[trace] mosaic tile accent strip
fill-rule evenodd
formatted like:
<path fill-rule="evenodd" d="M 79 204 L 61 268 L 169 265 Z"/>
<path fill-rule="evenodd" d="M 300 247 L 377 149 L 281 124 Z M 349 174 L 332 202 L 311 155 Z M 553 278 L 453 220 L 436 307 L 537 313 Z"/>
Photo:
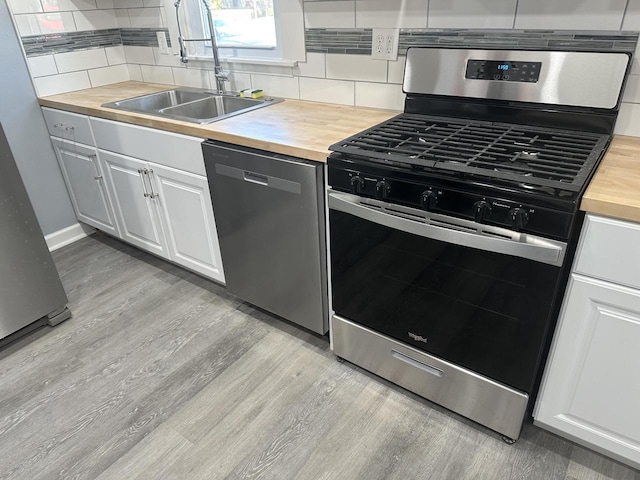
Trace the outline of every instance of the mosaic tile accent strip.
<path fill-rule="evenodd" d="M 161 31 L 166 32 L 167 42 L 170 47 L 171 43 L 168 29 L 156 28 L 123 28 L 121 29 L 111 29 L 53 34 L 26 36 L 21 38 L 27 57 L 63 53 L 96 48 L 100 48 L 121 45 L 158 47 L 156 32 Z"/>
<path fill-rule="evenodd" d="M 168 29 L 156 28 L 122 28 L 120 31 L 123 46 L 144 46 L 159 47 L 156 33 L 159 31 L 164 31 L 167 39 L 168 46 L 171 46 L 171 42 Z"/>
<path fill-rule="evenodd" d="M 427 29 L 400 29 L 399 54 L 404 55 L 409 46 L 430 46 L 480 48 L 544 49 L 557 50 L 602 50 L 634 52 L 638 41 L 638 32 L 587 31 L 519 30 Z M 305 29 L 306 51 L 321 53 L 352 54 L 371 55 L 372 29 Z"/>
<path fill-rule="evenodd" d="M 69 32 L 57 34 L 53 34 L 26 36 L 21 38 L 27 57 L 31 57 L 52 54 L 63 53 L 96 48 L 101 48 L 115 46 L 122 44 L 120 33 L 120 29 L 106 29 L 102 30 L 75 32 Z"/>
<path fill-rule="evenodd" d="M 345 54 L 355 54 L 370 55 L 372 42 L 372 29 L 305 29 L 306 50 L 309 52 L 328 53 Z"/>

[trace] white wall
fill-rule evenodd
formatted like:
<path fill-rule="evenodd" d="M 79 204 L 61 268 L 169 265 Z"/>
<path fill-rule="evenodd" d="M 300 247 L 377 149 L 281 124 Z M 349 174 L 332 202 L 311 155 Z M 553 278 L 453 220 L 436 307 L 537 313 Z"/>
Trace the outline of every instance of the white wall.
<path fill-rule="evenodd" d="M 45 235 L 61 230 L 77 222 L 49 137 L 44 121 L 20 48 L 20 42 L 14 30 L 9 12 L 4 3 L 0 1 L 0 80 L 0 121 L 5 132 L 14 157 L 40 225 Z"/>
<path fill-rule="evenodd" d="M 38 95 L 44 96 L 130 80 L 122 47 L 118 46 L 27 58 L 28 64 Z M 25 36 L 65 32 L 77 32 L 117 28 L 121 17 L 127 14 L 129 10 L 114 8 L 123 4 L 143 3 L 132 0 L 45 0 L 7 0 L 20 36 Z"/>

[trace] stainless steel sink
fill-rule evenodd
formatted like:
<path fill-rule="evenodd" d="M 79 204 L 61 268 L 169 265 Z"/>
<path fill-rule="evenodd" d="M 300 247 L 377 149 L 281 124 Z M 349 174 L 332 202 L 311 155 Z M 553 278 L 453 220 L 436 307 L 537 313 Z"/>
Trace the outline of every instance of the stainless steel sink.
<path fill-rule="evenodd" d="M 236 95 L 220 94 L 194 89 L 180 88 L 146 95 L 109 103 L 102 105 L 103 107 L 151 115 L 202 124 L 206 124 L 283 101 L 278 98 L 264 98 L 258 99 L 242 98 Z"/>

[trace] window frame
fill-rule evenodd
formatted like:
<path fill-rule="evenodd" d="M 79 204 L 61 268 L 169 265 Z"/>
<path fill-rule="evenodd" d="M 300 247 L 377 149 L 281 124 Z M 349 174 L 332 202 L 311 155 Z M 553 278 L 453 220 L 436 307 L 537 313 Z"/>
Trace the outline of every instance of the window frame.
<path fill-rule="evenodd" d="M 276 28 L 276 47 L 227 47 L 219 46 L 219 54 L 221 61 L 232 62 L 252 63 L 252 60 L 259 64 L 269 63 L 294 66 L 299 61 L 305 62 L 306 57 L 304 31 L 303 2 L 299 0 L 274 0 L 274 12 Z M 164 0 L 164 6 L 174 55 L 179 55 L 178 40 L 178 30 L 175 11 L 174 0 Z M 200 62 L 213 62 L 211 47 L 207 47 L 207 55 L 196 55 L 188 57 L 192 60 Z M 196 2 L 201 4 L 203 0 L 184 0 L 180 10 L 185 8 L 187 2 Z M 183 34 L 189 39 L 187 29 L 183 27 Z"/>

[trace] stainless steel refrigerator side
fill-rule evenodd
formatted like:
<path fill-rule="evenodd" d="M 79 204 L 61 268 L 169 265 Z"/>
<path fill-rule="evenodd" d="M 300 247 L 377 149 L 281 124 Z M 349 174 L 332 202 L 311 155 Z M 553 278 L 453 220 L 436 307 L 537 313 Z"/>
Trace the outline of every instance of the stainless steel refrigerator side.
<path fill-rule="evenodd" d="M 16 165 L 2 126 L 0 124 L 0 340 L 44 317 L 50 317 L 52 323 L 58 323 L 70 316 L 65 306 L 68 300 L 37 220 Z"/>

